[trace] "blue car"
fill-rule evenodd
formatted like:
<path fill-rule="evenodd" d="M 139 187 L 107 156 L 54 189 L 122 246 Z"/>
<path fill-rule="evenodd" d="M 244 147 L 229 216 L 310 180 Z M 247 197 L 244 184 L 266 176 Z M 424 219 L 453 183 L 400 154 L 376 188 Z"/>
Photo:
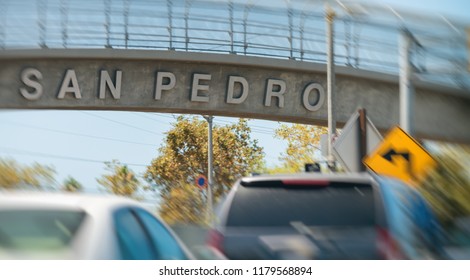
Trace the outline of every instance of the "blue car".
<path fill-rule="evenodd" d="M 323 174 L 304 173 L 291 175 L 274 175 L 247 177 L 239 180 L 219 207 L 215 227 L 209 232 L 208 244 L 223 253 L 230 259 L 415 259 L 431 259 L 442 258 L 439 242 L 440 226 L 430 208 L 418 191 L 397 180 L 363 173 Z"/>

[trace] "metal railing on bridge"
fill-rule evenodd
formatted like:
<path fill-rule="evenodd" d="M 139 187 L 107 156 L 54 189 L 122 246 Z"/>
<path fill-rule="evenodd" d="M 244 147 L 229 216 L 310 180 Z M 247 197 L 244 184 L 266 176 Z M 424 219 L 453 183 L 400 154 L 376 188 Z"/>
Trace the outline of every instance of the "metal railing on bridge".
<path fill-rule="evenodd" d="M 103 48 L 168 50 L 233 54 L 325 63 L 327 58 L 326 45 L 324 5 L 322 1 L 262 1 L 204 0 L 103 0 L 99 1 L 85 0 L 81 1 L 65 0 L 28 0 L 24 1 L 0 0 L 0 49 L 37 48 Z M 419 79 L 470 89 L 470 79 L 466 69 L 468 59 L 465 26 L 442 17 L 419 16 L 395 11 L 391 8 L 346 4 L 337 1 L 333 7 L 336 13 L 334 24 L 335 64 L 354 68 L 394 74 L 398 73 L 398 39 L 400 31 L 405 28 L 410 31 L 417 40 L 412 53 L 412 62 Z"/>

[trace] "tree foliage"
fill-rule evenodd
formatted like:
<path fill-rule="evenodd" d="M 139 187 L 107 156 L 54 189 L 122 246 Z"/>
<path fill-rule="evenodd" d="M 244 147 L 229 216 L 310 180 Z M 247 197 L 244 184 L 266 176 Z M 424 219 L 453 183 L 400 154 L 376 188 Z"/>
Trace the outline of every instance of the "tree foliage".
<path fill-rule="evenodd" d="M 10 159 L 0 159 L 0 188 L 8 189 L 27 188 L 33 188 L 42 189 L 46 187 L 50 187 L 54 182 L 55 170 L 51 167 L 35 163 L 29 166 L 20 164 L 14 160 Z"/>
<path fill-rule="evenodd" d="M 275 132 L 275 137 L 287 141 L 287 147 L 285 153 L 282 154 L 280 158 L 282 165 L 271 170 L 275 172 L 292 173 L 303 171 L 305 163 L 309 163 L 318 161 L 318 154 L 320 139 L 320 135 L 327 133 L 327 128 L 309 125 L 296 124 L 288 125 L 282 124 Z"/>
<path fill-rule="evenodd" d="M 161 209 L 162 217 L 180 217 L 179 214 L 169 212 L 176 211 L 185 211 L 184 216 L 188 216 L 199 211 L 197 203 L 191 204 L 191 207 L 172 208 L 168 205 L 178 206 L 175 202 L 177 197 L 197 195 L 201 196 L 201 192 L 187 191 L 188 186 L 196 188 L 195 178 L 201 174 L 207 174 L 208 166 L 208 126 L 205 120 L 195 117 L 191 118 L 179 116 L 174 124 L 172 129 L 166 133 L 165 141 L 158 150 L 159 154 L 147 169 L 145 175 L 148 182 L 160 191 L 164 205 L 169 204 Z M 215 201 L 227 192 L 237 178 L 261 169 L 263 165 L 264 154 L 262 148 L 258 146 L 257 141 L 250 138 L 250 130 L 246 120 L 240 119 L 238 123 L 224 126 L 213 125 L 213 164 L 214 170 L 213 195 Z M 181 217 L 172 221 L 184 221 Z"/>
<path fill-rule="evenodd" d="M 172 188 L 167 195 L 164 203 L 160 209 L 161 217 L 168 223 L 173 224 L 177 223 L 198 224 L 206 217 L 206 207 L 205 200 L 201 195 L 201 191 L 190 184 L 182 184 L 180 187 Z"/>
<path fill-rule="evenodd" d="M 109 192 L 118 195 L 130 197 L 135 197 L 136 193 L 141 186 L 140 182 L 135 173 L 125 165 L 121 164 L 118 160 L 114 160 L 110 162 L 106 162 L 106 170 L 110 173 L 108 174 L 102 175 L 100 179 L 97 179 L 97 182 L 105 188 Z"/>
<path fill-rule="evenodd" d="M 81 183 L 80 183 L 74 178 L 70 176 L 64 180 L 62 187 L 62 190 L 68 192 L 81 192 L 83 189 L 83 187 Z"/>
<path fill-rule="evenodd" d="M 470 150 L 463 147 L 442 146 L 438 155 L 434 155 L 438 162 L 438 167 L 430 172 L 426 180 L 421 183 L 419 189 L 431 204 L 441 221 L 448 226 L 452 225 L 454 219 L 459 217 L 470 216 L 470 173 L 468 167 L 470 163 Z"/>

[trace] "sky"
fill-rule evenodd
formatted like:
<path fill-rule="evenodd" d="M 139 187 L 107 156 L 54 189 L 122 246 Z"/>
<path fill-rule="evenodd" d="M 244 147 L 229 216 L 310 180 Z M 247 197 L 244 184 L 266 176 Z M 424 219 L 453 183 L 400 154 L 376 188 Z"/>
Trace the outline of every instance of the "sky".
<path fill-rule="evenodd" d="M 30 164 L 34 162 L 55 167 L 57 183 L 61 183 L 68 176 L 72 176 L 82 184 L 87 192 L 100 192 L 100 187 L 96 180 L 101 174 L 105 173 L 104 162 L 116 159 L 127 165 L 138 174 L 142 174 L 149 163 L 158 155 L 157 150 L 163 142 L 165 132 L 171 128 L 171 123 L 175 122 L 175 116 L 171 114 L 155 113 L 99 111 L 11 110 L 0 110 L 0 158 L 12 158 L 23 164 Z M 469 21 L 470 13 L 470 1 L 463 0 L 445 1 L 432 0 L 426 1 L 399 1 L 385 0 L 380 2 L 399 8 L 406 9 L 411 12 L 440 13 L 460 19 Z M 286 143 L 273 137 L 275 129 L 280 125 L 276 122 L 259 120 L 250 120 L 249 124 L 252 129 L 252 138 L 257 140 L 265 150 L 267 166 L 273 166 L 279 163 L 279 157 L 286 147 Z M 223 125 L 237 121 L 237 119 L 215 116 L 214 121 L 216 125 Z M 379 1 L 361 1 L 377 3 Z"/>
<path fill-rule="evenodd" d="M 411 12 L 421 14 L 432 16 L 436 15 L 440 15 L 447 16 L 454 20 L 462 21 L 467 23 L 470 22 L 470 13 L 468 12 L 470 8 L 470 2 L 466 0 L 449 0 L 445 1 L 441 0 L 364 0 L 358 2 L 389 5 L 389 6 Z"/>
<path fill-rule="evenodd" d="M 35 162 L 54 167 L 57 173 L 57 182 L 62 182 L 68 176 L 72 176 L 85 186 L 87 191 L 94 192 L 100 189 L 95 179 L 105 172 L 103 162 L 115 159 L 127 165 L 138 174 L 142 174 L 153 159 L 158 155 L 157 150 L 164 141 L 165 132 L 171 129 L 171 123 L 175 122 L 175 115 L 158 113 L 99 111 L 13 110 L 1 110 L 0 115 L 0 130 L 2 134 L 0 141 L 0 158 L 13 158 L 21 163 L 28 164 Z M 277 164 L 280 153 L 284 150 L 287 144 L 280 140 L 273 139 L 274 129 L 278 126 L 278 122 L 258 120 L 249 120 L 252 131 L 252 138 L 257 139 L 265 151 L 267 164 L 271 166 Z M 214 116 L 214 125 L 224 125 L 237 122 L 239 119 Z"/>

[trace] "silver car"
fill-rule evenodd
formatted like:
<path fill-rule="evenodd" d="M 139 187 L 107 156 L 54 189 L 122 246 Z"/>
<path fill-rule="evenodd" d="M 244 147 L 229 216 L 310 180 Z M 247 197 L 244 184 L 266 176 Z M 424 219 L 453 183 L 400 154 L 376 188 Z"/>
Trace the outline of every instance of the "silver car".
<path fill-rule="evenodd" d="M 0 193 L 0 259 L 160 259 L 193 259 L 192 255 L 170 228 L 136 201 L 122 197 L 78 194 L 40 193 Z"/>

